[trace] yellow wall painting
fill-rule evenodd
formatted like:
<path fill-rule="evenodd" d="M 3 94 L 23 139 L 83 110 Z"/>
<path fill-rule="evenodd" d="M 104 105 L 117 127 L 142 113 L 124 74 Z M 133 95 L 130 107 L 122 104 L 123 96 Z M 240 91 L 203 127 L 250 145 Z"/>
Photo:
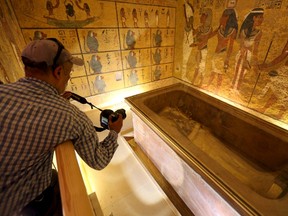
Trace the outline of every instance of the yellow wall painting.
<path fill-rule="evenodd" d="M 57 37 L 72 53 L 84 59 L 85 65 L 81 67 L 75 67 L 68 88 L 84 96 L 89 96 L 167 78 L 172 76 L 214 93 L 219 96 L 248 107 L 284 122 L 288 122 L 287 99 L 288 78 L 287 73 L 288 62 L 287 58 L 288 40 L 288 0 L 254 0 L 248 1 L 226 0 L 183 0 L 179 1 L 169 0 L 56 0 L 10 0 L 13 10 L 9 10 L 9 6 L 6 1 L 2 1 L 0 8 L 3 16 L 1 20 L 2 30 L 0 36 L 3 37 L 1 46 L 2 54 L 0 65 L 0 78 L 8 82 L 20 76 L 18 71 L 7 73 L 15 69 L 4 63 L 18 55 L 15 66 L 21 67 L 19 56 L 25 42 L 46 37 Z"/>
<path fill-rule="evenodd" d="M 287 122 L 288 116 L 287 108 L 288 106 L 287 94 L 288 76 L 287 72 L 288 64 L 287 54 L 288 46 L 288 0 L 265 0 L 243 1 L 232 0 L 212 1 L 206 1 L 184 0 L 182 9 L 184 25 L 182 29 L 184 38 L 181 42 L 177 42 L 176 47 L 182 47 L 183 58 L 181 63 L 177 62 L 176 71 L 175 76 L 194 85 L 214 93 L 222 97 L 266 114 L 274 118 L 282 120 Z"/>
<path fill-rule="evenodd" d="M 144 28 L 142 27 L 151 28 L 175 28 L 175 8 L 169 7 L 161 7 L 137 4 L 117 3 L 117 8 L 119 24 L 119 27 L 126 28 Z M 162 3 L 163 4 L 164 0 Z"/>
<path fill-rule="evenodd" d="M 111 91 L 118 90 L 124 88 L 123 74 L 121 70 L 117 72 L 104 74 L 100 74 L 89 76 L 88 79 L 90 87 L 92 94 L 97 94 Z"/>
<path fill-rule="evenodd" d="M 146 83 L 151 82 L 152 78 L 151 77 L 151 67 L 143 67 L 139 68 L 135 68 L 127 70 L 124 70 L 125 87 L 129 87 L 137 85 Z"/>
<path fill-rule="evenodd" d="M 140 49 L 136 50 L 126 50 L 122 52 L 123 58 L 123 68 L 125 69 L 148 66 L 151 65 L 150 54 L 150 49 Z"/>
<path fill-rule="evenodd" d="M 175 29 L 164 29 L 154 28 L 156 29 L 151 29 L 151 45 L 152 47 L 167 46 L 174 46 L 175 34 Z M 161 38 L 161 41 L 158 39 Z"/>
<path fill-rule="evenodd" d="M 82 50 L 83 53 L 91 53 L 95 52 L 112 51 L 119 50 L 120 44 L 119 46 L 119 42 L 118 29 L 102 28 L 100 28 L 95 29 L 79 29 L 77 30 Z"/>
<path fill-rule="evenodd" d="M 11 0 L 12 5 L 15 11 L 19 24 L 21 28 L 29 28 L 33 27 L 38 28 L 54 28 L 78 28 L 109 27 L 117 27 L 117 21 L 116 16 L 115 3 L 106 1 L 90 0 L 81 1 L 79 0 L 23 0 L 20 1 L 16 0 Z"/>
<path fill-rule="evenodd" d="M 145 2 L 141 4 L 108 1 L 52 0 L 27 0 L 19 2 L 14 0 L 12 3 L 15 12 L 26 43 L 35 40 L 54 37 L 61 41 L 66 48 L 71 51 L 73 55 L 83 58 L 85 64 L 81 67 L 73 67 L 72 79 L 69 81 L 67 89 L 84 96 L 89 96 L 154 81 L 172 76 L 172 71 L 174 58 L 175 24 L 175 20 L 176 8 L 169 6 L 153 6 L 149 5 Z"/>
<path fill-rule="evenodd" d="M 73 54 L 81 54 L 81 50 L 80 46 L 78 42 L 78 38 L 76 29 L 22 29 L 22 33 L 27 44 L 28 43 L 33 40 L 37 40 L 45 38 L 57 38 L 65 47 L 67 49 Z"/>
<path fill-rule="evenodd" d="M 77 94 L 78 94 L 85 97 L 86 95 L 86 97 L 90 95 L 90 87 L 88 81 L 86 77 L 72 77 L 69 81 L 67 86 L 66 89 L 68 91 L 77 92 Z"/>
<path fill-rule="evenodd" d="M 172 63 L 168 64 L 164 64 L 154 65 L 152 67 L 152 81 L 155 81 L 160 79 L 160 78 L 164 79 L 165 78 L 171 77 L 173 73 L 174 67 Z"/>
<path fill-rule="evenodd" d="M 122 65 L 120 53 L 119 51 L 114 51 L 116 52 L 111 51 L 113 52 L 105 52 L 89 54 L 84 55 L 84 63 L 86 68 L 87 74 L 88 75 L 100 73 L 105 73 L 114 71 L 118 71 L 122 69 Z"/>

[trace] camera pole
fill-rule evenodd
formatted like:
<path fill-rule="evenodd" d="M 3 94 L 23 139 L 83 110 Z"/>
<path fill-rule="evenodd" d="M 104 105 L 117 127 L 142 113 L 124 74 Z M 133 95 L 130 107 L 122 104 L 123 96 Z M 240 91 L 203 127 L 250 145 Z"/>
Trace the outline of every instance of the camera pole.
<path fill-rule="evenodd" d="M 81 96 L 71 92 L 71 97 L 69 97 L 81 103 L 82 104 L 87 104 L 91 106 L 91 109 L 93 109 L 93 107 L 97 109 L 102 112 L 103 110 L 97 107 L 91 103 L 87 101 L 84 97 Z"/>

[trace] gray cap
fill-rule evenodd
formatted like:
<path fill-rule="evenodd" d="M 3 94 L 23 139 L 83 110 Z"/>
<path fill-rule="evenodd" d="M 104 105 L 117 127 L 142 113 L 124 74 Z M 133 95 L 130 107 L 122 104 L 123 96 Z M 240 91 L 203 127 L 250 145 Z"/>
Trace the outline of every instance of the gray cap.
<path fill-rule="evenodd" d="M 43 39 L 41 40 L 35 40 L 31 42 L 26 46 L 22 52 L 21 56 L 26 58 L 35 63 L 46 62 L 47 66 L 51 66 L 53 65 L 53 61 L 57 53 L 59 46 L 55 41 L 47 39 Z M 80 58 L 72 56 L 70 52 L 64 48 L 61 52 L 61 53 L 56 63 L 59 65 L 67 61 L 69 61 L 74 64 L 80 66 L 84 65 L 84 62 L 82 58 Z"/>

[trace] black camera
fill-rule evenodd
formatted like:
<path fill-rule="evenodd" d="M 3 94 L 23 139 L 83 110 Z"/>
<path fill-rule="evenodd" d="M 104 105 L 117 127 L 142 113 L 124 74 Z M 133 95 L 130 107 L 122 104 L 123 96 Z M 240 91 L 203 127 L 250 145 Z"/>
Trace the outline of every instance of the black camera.
<path fill-rule="evenodd" d="M 112 116 L 112 122 L 114 122 L 118 119 L 119 115 L 120 114 L 121 114 L 123 119 L 127 118 L 126 117 L 126 114 L 125 109 L 120 109 L 115 111 L 115 112 L 109 109 L 105 109 L 104 111 L 103 109 L 100 115 L 100 123 L 103 128 L 108 129 L 109 116 Z"/>
<path fill-rule="evenodd" d="M 100 111 L 101 111 L 100 118 L 100 123 L 103 128 L 99 128 L 94 126 L 96 130 L 96 131 L 100 132 L 106 129 L 109 129 L 108 123 L 109 121 L 109 116 L 112 115 L 112 122 L 116 121 L 118 119 L 119 115 L 120 114 L 121 114 L 123 119 L 127 118 L 126 117 L 126 114 L 125 109 L 120 109 L 116 111 L 115 112 L 109 109 L 102 110 L 86 100 L 83 96 L 82 98 L 81 96 L 71 92 L 71 98 L 83 104 L 89 104 L 91 107 L 92 110 L 94 106 L 96 108 Z"/>

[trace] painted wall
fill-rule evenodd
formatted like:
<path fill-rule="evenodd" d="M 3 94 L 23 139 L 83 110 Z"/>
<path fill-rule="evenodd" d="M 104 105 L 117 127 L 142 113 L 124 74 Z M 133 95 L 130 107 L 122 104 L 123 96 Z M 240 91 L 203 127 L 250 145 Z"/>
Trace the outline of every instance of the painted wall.
<path fill-rule="evenodd" d="M 169 77 L 174 77 L 265 114 L 284 123 L 288 123 L 288 81 L 287 76 L 288 0 L 253 0 L 249 1 L 231 0 L 128 0 L 116 1 L 108 0 L 104 1 L 96 0 L 0 0 L 0 50 L 0 79 L 6 83 L 15 81 L 20 77 L 24 76 L 22 65 L 19 59 L 21 51 L 29 41 L 45 37 L 56 37 L 74 54 L 84 59 L 85 63 L 84 67 L 75 67 L 68 89 L 86 97 L 106 93 L 111 93 L 134 86 L 150 83 L 156 83 L 158 79 L 164 80 Z M 248 22 L 241 28 L 246 16 L 255 8 L 259 8 L 252 13 L 259 15 L 248 37 L 247 30 Z"/>
<path fill-rule="evenodd" d="M 174 76 L 178 78 L 230 100 L 265 114 L 273 118 L 288 123 L 288 117 L 288 41 L 288 0 L 252 0 L 248 1 L 234 0 L 212 0 L 208 1 L 187 0 L 178 2 L 179 15 L 177 21 L 177 29 L 176 48 L 175 53 L 183 53 L 183 56 L 175 55 L 175 71 Z"/>
<path fill-rule="evenodd" d="M 20 78 L 24 76 L 23 68 L 22 64 L 20 60 L 21 52 L 25 45 L 25 42 L 12 7 L 9 1 L 0 0 L 0 80 L 5 83 L 14 82 Z"/>
<path fill-rule="evenodd" d="M 33 40 L 54 37 L 61 41 L 66 48 L 72 52 L 72 54 L 84 59 L 85 65 L 81 67 L 75 67 L 67 89 L 84 96 L 89 96 L 117 90 L 137 85 L 171 77 L 173 72 L 175 25 L 175 5 L 162 1 L 162 4 L 147 4 L 151 1 L 144 1 L 129 3 L 115 1 L 75 0 L 22 0 L 24 1 L 10 0 L 14 10 L 25 41 L 27 43 Z"/>

